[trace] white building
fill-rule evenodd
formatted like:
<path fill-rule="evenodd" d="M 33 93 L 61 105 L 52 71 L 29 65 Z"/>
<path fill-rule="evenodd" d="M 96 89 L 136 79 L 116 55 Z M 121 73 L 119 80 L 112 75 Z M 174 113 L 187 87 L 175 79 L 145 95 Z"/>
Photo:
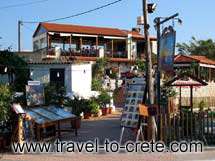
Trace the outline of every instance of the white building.
<path fill-rule="evenodd" d="M 92 65 L 89 63 L 84 63 L 80 64 L 67 61 L 65 62 L 64 62 L 61 57 L 61 60 L 49 59 L 43 60 L 39 62 L 33 62 L 29 63 L 30 69 L 30 78 L 35 81 L 39 81 L 44 84 L 53 83 L 57 83 L 62 86 L 65 86 L 67 94 L 75 94 L 85 98 L 87 98 L 91 96 L 92 71 Z"/>

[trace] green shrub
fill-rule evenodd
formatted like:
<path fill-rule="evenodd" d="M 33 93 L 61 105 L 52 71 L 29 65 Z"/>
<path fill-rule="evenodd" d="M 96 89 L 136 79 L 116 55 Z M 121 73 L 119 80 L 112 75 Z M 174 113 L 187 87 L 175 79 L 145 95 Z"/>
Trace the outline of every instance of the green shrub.
<path fill-rule="evenodd" d="M 91 100 L 89 103 L 89 108 L 91 109 L 91 113 L 94 114 L 98 114 L 99 110 L 99 105 L 95 100 Z"/>
<path fill-rule="evenodd" d="M 109 104 L 111 99 L 111 97 L 108 93 L 107 91 L 102 91 L 100 95 L 98 97 L 98 102 L 101 107 L 106 107 L 106 104 Z"/>
<path fill-rule="evenodd" d="M 0 85 L 0 122 L 3 122 L 8 121 L 9 118 L 11 113 L 11 108 L 12 94 L 10 89 L 9 86 L 5 85 Z"/>
<path fill-rule="evenodd" d="M 81 116 L 80 115 L 83 111 L 84 107 L 86 107 L 86 101 L 82 99 L 77 98 L 79 97 L 75 97 L 72 99 L 68 98 L 64 104 L 65 106 L 71 110 L 71 112 L 77 116 Z"/>
<path fill-rule="evenodd" d="M 45 97 L 45 104 L 47 105 L 54 104 L 58 105 L 62 105 L 64 100 L 66 97 L 65 98 L 66 92 L 66 88 L 61 86 L 59 86 L 56 84 L 47 84 L 44 89 Z"/>

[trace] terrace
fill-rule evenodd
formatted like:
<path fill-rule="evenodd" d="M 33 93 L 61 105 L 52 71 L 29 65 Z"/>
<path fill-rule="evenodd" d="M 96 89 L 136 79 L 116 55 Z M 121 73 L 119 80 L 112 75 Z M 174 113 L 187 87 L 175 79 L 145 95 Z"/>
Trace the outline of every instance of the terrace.
<path fill-rule="evenodd" d="M 54 55 L 56 49 L 60 49 L 61 51 L 61 55 L 66 56 L 77 56 L 82 57 L 80 56 L 87 57 L 101 57 L 105 56 L 111 58 L 128 58 L 128 53 L 126 49 L 126 38 L 122 38 L 104 37 L 99 37 L 95 35 L 75 35 L 75 34 L 62 37 L 60 34 L 49 35 L 48 55 Z"/>
<path fill-rule="evenodd" d="M 68 56 L 82 60 L 83 59 L 95 59 L 99 57 L 105 57 L 112 58 L 117 61 L 117 60 L 121 60 L 126 61 L 134 60 L 139 57 L 140 58 L 144 58 L 144 43 L 145 45 L 144 37 L 139 30 L 135 29 L 131 31 L 114 28 L 95 27 L 89 26 L 70 25 L 62 24 L 44 23 L 40 23 L 35 32 L 33 36 L 33 44 L 34 52 L 41 51 L 45 51 L 48 56 L 53 56 L 57 53 L 64 56 Z M 151 38 L 151 42 L 152 42 L 156 42 L 156 38 Z M 151 47 L 154 49 L 155 47 Z"/>

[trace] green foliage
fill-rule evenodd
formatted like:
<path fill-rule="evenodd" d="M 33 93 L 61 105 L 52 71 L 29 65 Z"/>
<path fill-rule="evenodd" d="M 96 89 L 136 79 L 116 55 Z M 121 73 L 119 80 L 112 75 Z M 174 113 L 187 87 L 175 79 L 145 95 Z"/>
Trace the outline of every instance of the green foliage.
<path fill-rule="evenodd" d="M 186 54 L 184 55 L 188 54 L 199 55 L 205 56 L 211 59 L 214 59 L 215 61 L 215 54 L 214 56 L 215 50 L 215 43 L 212 39 L 204 40 L 198 40 L 194 37 L 192 37 L 191 41 L 188 43 L 179 43 L 177 44 L 178 52 L 181 54 Z"/>
<path fill-rule="evenodd" d="M 98 100 L 99 105 L 102 107 L 106 107 L 106 104 L 109 104 L 111 99 L 111 97 L 108 93 L 107 91 L 102 91 L 100 95 L 99 95 L 97 100 Z"/>
<path fill-rule="evenodd" d="M 45 104 L 47 105 L 54 104 L 58 105 L 62 105 L 65 98 L 66 98 L 65 96 L 66 92 L 66 88 L 61 86 L 59 86 L 56 84 L 47 84 L 44 89 L 45 95 Z"/>
<path fill-rule="evenodd" d="M 146 70 L 146 65 L 144 61 L 140 59 L 137 59 L 135 64 L 138 68 L 139 71 L 142 72 Z"/>
<path fill-rule="evenodd" d="M 95 64 L 93 66 L 93 78 L 96 78 L 94 77 L 99 78 L 100 78 L 104 76 L 105 69 L 107 65 L 108 59 L 106 58 L 101 58 L 97 59 Z"/>
<path fill-rule="evenodd" d="M 100 79 L 93 78 L 92 81 L 92 90 L 97 91 L 101 91 L 102 89 L 102 80 Z"/>
<path fill-rule="evenodd" d="M 194 62 L 192 62 L 191 66 L 188 68 L 181 68 L 176 70 L 176 74 L 179 75 L 191 75 L 195 76 L 197 74 L 195 72 L 198 67 L 198 63 Z"/>
<path fill-rule="evenodd" d="M 91 99 L 93 100 L 89 101 L 89 108 L 92 114 L 98 114 L 99 110 L 99 104 L 95 101 L 97 100 Z"/>
<path fill-rule="evenodd" d="M 112 71 L 112 73 L 108 76 L 112 79 L 117 79 L 117 73 Z"/>
<path fill-rule="evenodd" d="M 65 103 L 64 104 L 66 107 L 71 109 L 71 112 L 77 116 L 81 116 L 80 115 L 83 111 L 83 110 L 87 105 L 87 101 L 82 99 L 77 98 L 79 97 L 74 97 L 73 99 L 67 98 Z"/>
<path fill-rule="evenodd" d="M 99 58 L 93 66 L 92 69 L 92 78 L 93 76 L 92 85 L 92 90 L 101 91 L 102 89 L 102 81 L 105 74 L 105 69 L 107 65 L 108 59 L 106 58 Z"/>
<path fill-rule="evenodd" d="M 207 106 L 205 102 L 202 100 L 203 101 L 199 102 L 198 106 L 200 111 L 203 111 L 206 106 Z"/>
<path fill-rule="evenodd" d="M 8 67 L 8 74 L 12 73 L 15 74 L 15 78 L 13 83 L 12 86 L 13 90 L 21 92 L 25 92 L 25 86 L 29 77 L 28 66 L 26 62 L 21 58 L 17 55 L 9 51 L 0 51 L 0 64 Z"/>
<path fill-rule="evenodd" d="M 10 86 L 4 85 L 0 85 L 0 122 L 4 122 L 8 120 L 10 116 L 11 112 L 11 104 L 10 104 L 12 100 L 10 99 L 12 99 L 12 95 L 11 90 L 9 87 Z"/>

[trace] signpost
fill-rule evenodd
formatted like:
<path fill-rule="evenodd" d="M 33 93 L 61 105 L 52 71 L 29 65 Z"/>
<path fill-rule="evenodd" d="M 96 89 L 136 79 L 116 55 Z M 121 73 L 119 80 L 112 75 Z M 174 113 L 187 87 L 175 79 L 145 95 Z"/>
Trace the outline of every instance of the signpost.
<path fill-rule="evenodd" d="M 142 102 L 143 97 L 144 95 L 146 83 L 145 78 L 134 78 L 130 80 L 129 81 L 127 84 L 128 85 L 126 95 L 126 101 L 124 109 L 121 120 L 121 124 L 122 128 L 120 138 L 120 143 L 121 143 L 125 128 L 136 129 L 138 128 L 139 120 L 139 106 Z"/>

